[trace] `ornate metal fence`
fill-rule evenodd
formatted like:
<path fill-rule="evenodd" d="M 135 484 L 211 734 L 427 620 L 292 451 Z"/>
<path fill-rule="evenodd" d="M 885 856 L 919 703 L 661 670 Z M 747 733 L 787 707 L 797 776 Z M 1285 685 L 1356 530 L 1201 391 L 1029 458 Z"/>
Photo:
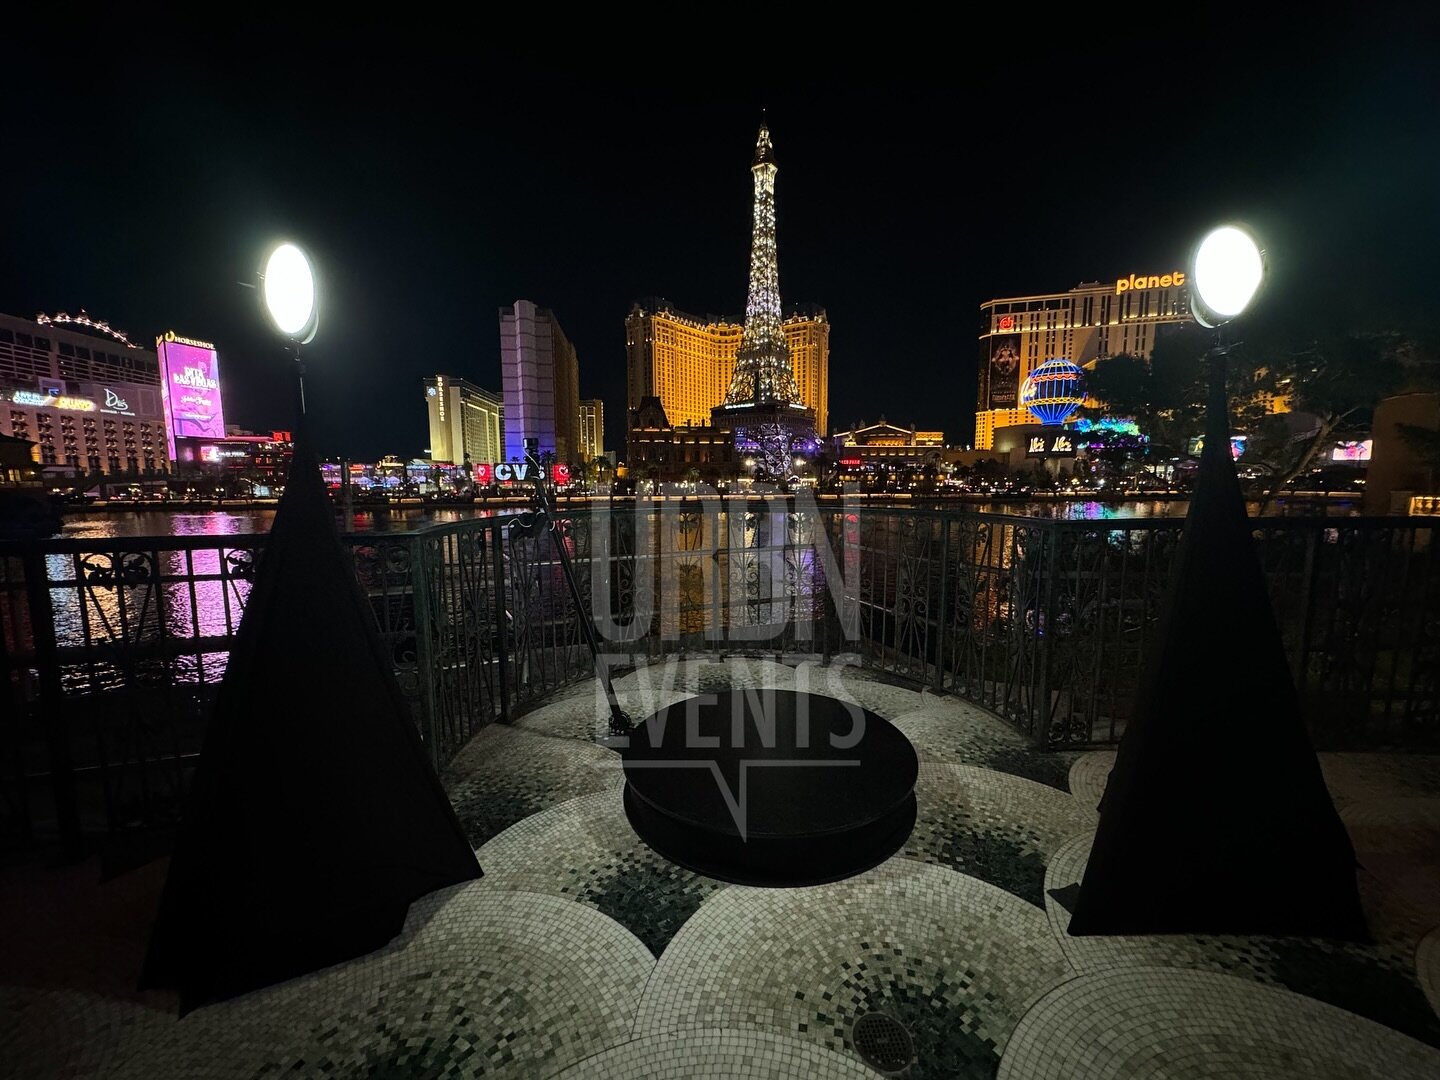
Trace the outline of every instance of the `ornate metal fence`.
<path fill-rule="evenodd" d="M 1076 746 L 1117 742 L 1124 729 L 1147 647 L 1155 634 L 1183 522 L 1176 519 L 1065 521 L 999 515 L 860 512 L 858 593 L 862 610 L 861 645 L 865 663 L 970 699 L 1005 717 L 1041 744 Z M 1440 560 L 1435 523 L 1422 518 L 1330 519 L 1285 518 L 1256 522 L 1255 537 L 1273 604 L 1314 739 L 1325 747 L 1410 747 L 1440 744 Z"/>
<path fill-rule="evenodd" d="M 991 514 L 861 509 L 776 499 L 674 502 L 569 513 L 561 522 L 588 612 L 614 662 L 624 664 L 672 653 L 857 654 L 863 665 L 982 704 L 1046 746 L 1112 744 L 1123 732 L 1148 642 L 1154 634 L 1182 523 L 1172 519 L 1063 521 Z M 263 544 L 263 535 L 0 543 L 0 846 L 156 826 L 175 820 Z M 407 533 L 352 534 L 345 541 L 435 766 L 442 767 L 480 726 L 519 711 L 591 669 L 549 535 L 519 536 L 498 519 L 475 519 Z M 1433 522 L 1411 518 L 1316 520 L 1257 521 L 1257 545 L 1313 734 L 1325 746 L 1433 746 L 1440 742 L 1440 559 Z"/>

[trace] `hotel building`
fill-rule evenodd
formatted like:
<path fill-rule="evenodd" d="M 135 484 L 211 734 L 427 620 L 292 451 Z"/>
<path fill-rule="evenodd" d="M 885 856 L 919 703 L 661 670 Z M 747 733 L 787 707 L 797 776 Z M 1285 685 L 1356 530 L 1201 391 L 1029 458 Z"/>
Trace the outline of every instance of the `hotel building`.
<path fill-rule="evenodd" d="M 473 465 L 505 460 L 504 435 L 504 407 L 501 396 L 457 377 L 437 375 L 424 381 L 429 429 L 430 461 L 461 465 L 467 461 Z"/>
<path fill-rule="evenodd" d="M 653 298 L 637 302 L 626 319 L 627 365 L 627 407 L 635 411 L 646 397 L 658 398 L 668 418 L 681 425 L 702 425 L 710 419 L 712 409 L 723 403 L 732 381 L 736 358 L 744 330 L 742 322 L 711 316 L 702 319 L 679 311 L 663 299 Z M 828 431 L 828 391 L 829 321 L 823 308 L 806 308 L 791 313 L 782 323 L 802 404 L 815 412 L 817 432 Z"/>
<path fill-rule="evenodd" d="M 579 427 L 578 436 L 581 455 L 586 462 L 604 456 L 604 410 L 603 401 L 599 399 L 588 399 L 580 402 L 580 408 L 578 422 Z"/>
<path fill-rule="evenodd" d="M 733 431 L 706 423 L 676 425 L 669 419 L 659 398 L 648 395 L 637 408 L 628 411 L 627 438 L 627 464 L 633 476 L 640 479 L 675 480 L 689 479 L 692 474 L 708 482 L 729 478 L 734 472 L 735 452 Z"/>
<path fill-rule="evenodd" d="M 65 467 L 80 473 L 164 473 L 170 468 L 157 352 L 133 344 L 124 334 L 82 313 L 75 315 L 38 316 L 35 320 L 0 314 L 0 433 L 34 442 L 37 459 L 42 465 Z"/>
<path fill-rule="evenodd" d="M 974 448 L 981 450 L 992 449 L 997 429 L 1035 423 L 1020 402 L 1020 390 L 1031 371 L 1050 359 L 1065 358 L 1088 370 L 1104 357 L 1126 354 L 1148 359 L 1166 327 L 1192 322 L 1184 271 L 1169 271 L 1161 274 L 1133 275 L 1110 282 L 1085 282 L 1066 292 L 996 299 L 982 303 L 979 342 L 979 379 Z"/>
<path fill-rule="evenodd" d="M 505 460 L 524 460 L 524 439 L 538 438 L 541 453 L 553 452 L 560 462 L 572 463 L 581 450 L 578 436 L 579 410 L 577 354 L 553 313 L 526 300 L 517 300 L 512 307 L 500 308 L 501 357 L 505 424 Z"/>

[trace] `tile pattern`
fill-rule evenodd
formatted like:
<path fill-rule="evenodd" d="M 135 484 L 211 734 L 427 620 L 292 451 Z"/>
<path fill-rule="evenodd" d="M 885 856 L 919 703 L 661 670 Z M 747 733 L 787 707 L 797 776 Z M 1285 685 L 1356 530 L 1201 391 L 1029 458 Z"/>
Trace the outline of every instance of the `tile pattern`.
<path fill-rule="evenodd" d="M 1072 751 L 1040 751 L 1030 748 L 1022 736 L 999 719 L 956 699 L 926 694 L 920 708 L 893 717 L 896 726 L 908 736 L 923 761 L 929 761 L 977 766 L 1026 778 L 1063 791 L 1068 791 L 1068 776 L 1077 754 Z"/>
<path fill-rule="evenodd" d="M 1087 974 L 1059 986 L 1024 1017 L 1005 1051 L 999 1072 L 1000 1080 L 1131 1080 L 1138 1077 L 1195 1078 L 1250 1077 L 1263 1080 L 1420 1080 L 1440 1074 L 1440 1052 L 1337 1008 L 1300 996 L 1216 973 L 1155 968 L 1130 968 Z"/>
<path fill-rule="evenodd" d="M 600 791 L 621 782 L 620 759 L 612 751 L 576 740 L 549 738 L 495 723 L 481 730 L 447 768 L 442 779 L 470 843 L 477 847 L 518 821 L 548 807 L 576 796 Z"/>
<path fill-rule="evenodd" d="M 814 1041 L 830 1050 L 846 1050 L 850 1026 L 861 1012 L 885 1011 L 909 1028 L 918 1058 L 908 1077 L 992 1076 L 1001 1050 L 1027 1006 L 1070 972 L 1038 909 L 993 886 L 950 870 L 897 857 L 848 881 L 802 889 L 770 890 L 731 886 L 707 899 L 666 949 L 644 994 L 636 1024 L 636 1035 L 651 1036 L 685 1028 L 764 1029 Z"/>
<path fill-rule="evenodd" d="M 1103 796 L 1110 771 L 1115 763 L 1116 751 L 1093 751 L 1080 754 L 1072 765 L 1068 778 L 1069 791 L 1086 806 L 1097 809 Z"/>
<path fill-rule="evenodd" d="M 417 902 L 401 936 L 378 952 L 175 1020 L 163 999 L 137 999 L 112 971 L 93 978 L 42 955 L 52 987 L 0 986 L 0 1073 L 138 1078 L 302 1076 L 831 1077 L 875 1075 L 854 1055 L 850 1027 L 862 1012 L 884 1011 L 908 1026 L 918 1053 L 907 1078 L 1096 1076 L 1331 1075 L 1440 1075 L 1429 1043 L 1440 1046 L 1440 888 L 1432 887 L 1440 756 L 1322 754 L 1322 768 L 1362 852 L 1361 893 L 1381 943 L 1364 947 L 1284 938 L 1069 938 L 1067 913 L 1047 891 L 1079 881 L 1112 753 L 1037 754 L 1005 722 L 959 700 L 841 662 L 826 670 L 805 657 L 718 660 L 705 656 L 630 670 L 618 681 L 634 716 L 690 695 L 741 686 L 807 689 L 854 701 L 898 723 L 922 758 L 916 829 L 902 854 L 852 880 L 801 890 L 764 890 L 725 885 L 670 865 L 637 839 L 623 814 L 619 757 L 593 741 L 608 719 L 592 679 L 561 688 L 510 725 L 488 726 L 459 754 L 443 777 L 488 876 Z M 144 944 L 122 942 L 112 957 L 128 957 Z"/>
<path fill-rule="evenodd" d="M 528 1076 L 551 1073 L 628 1039 L 637 999 L 654 966 L 648 951 L 621 927 L 587 907 L 551 897 L 495 890 L 477 882 L 436 893 L 413 906 L 404 932 L 387 947 L 360 959 L 192 1013 L 138 1050 L 114 1073 L 119 1080 L 286 1076 L 306 1077 L 369 1076 L 401 1077 Z"/>
<path fill-rule="evenodd" d="M 610 718 L 609 707 L 598 682 L 592 680 L 589 684 L 593 692 L 586 694 L 572 694 L 519 716 L 513 723 L 514 729 L 532 734 L 596 742 L 608 736 Z M 616 693 L 622 709 L 636 723 L 659 709 L 693 695 L 683 688 L 654 693 Z"/>
<path fill-rule="evenodd" d="M 658 956 L 678 930 L 708 896 L 726 885 L 668 862 L 647 847 L 632 830 L 624 811 L 619 787 L 600 793 L 570 800 L 516 824 L 484 845 L 477 853 L 491 887 L 544 893 L 587 903 L 624 926 Z"/>
<path fill-rule="evenodd" d="M 1416 964 L 1417 978 L 1425 995 L 1436 1014 L 1440 1017 L 1440 927 L 1436 927 L 1422 939 L 1416 951 Z"/>
<path fill-rule="evenodd" d="M 1069 841 L 1050 859 L 1046 880 L 1046 906 L 1051 926 L 1070 963 L 1081 973 L 1139 965 L 1194 969 L 1235 976 L 1312 997 L 1369 1018 L 1435 1046 L 1440 1046 L 1440 1020 L 1429 1006 L 1415 974 L 1413 952 L 1387 944 L 1372 945 L 1298 938 L 1216 935 L 1069 936 L 1069 913 L 1054 894 L 1081 881 L 1093 834 L 1083 834 Z"/>
<path fill-rule="evenodd" d="M 1097 818 L 1071 796 L 1026 779 L 972 766 L 922 763 L 916 789 L 917 817 L 915 828 L 903 850 L 904 856 L 945 866 L 992 883 L 1043 910 L 1045 866 L 1049 856 L 1075 834 L 1093 831 Z"/>
<path fill-rule="evenodd" d="M 679 1032 L 636 1040 L 582 1061 L 559 1075 L 556 1080 L 796 1080 L 800 1078 L 824 1078 L 828 1080 L 874 1080 L 877 1074 L 853 1058 L 808 1042 L 753 1030 L 700 1030 Z"/>

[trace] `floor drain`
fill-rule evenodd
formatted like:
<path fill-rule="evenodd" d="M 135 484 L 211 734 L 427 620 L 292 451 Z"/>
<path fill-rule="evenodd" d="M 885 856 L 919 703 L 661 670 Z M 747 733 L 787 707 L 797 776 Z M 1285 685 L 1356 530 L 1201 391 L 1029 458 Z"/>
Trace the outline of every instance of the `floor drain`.
<path fill-rule="evenodd" d="M 913 1045 L 909 1032 L 899 1021 L 885 1014 L 872 1012 L 860 1015 L 852 1027 L 852 1042 L 857 1053 L 865 1062 L 882 1073 L 894 1074 L 904 1071 L 913 1061 Z"/>

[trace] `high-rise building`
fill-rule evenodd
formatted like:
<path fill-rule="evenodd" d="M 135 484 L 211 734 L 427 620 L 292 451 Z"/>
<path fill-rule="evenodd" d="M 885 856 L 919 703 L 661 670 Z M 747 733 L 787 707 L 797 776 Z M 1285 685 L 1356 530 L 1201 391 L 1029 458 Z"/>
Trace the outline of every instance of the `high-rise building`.
<path fill-rule="evenodd" d="M 1111 283 L 1088 282 L 1066 292 L 990 300 L 981 305 L 979 381 L 974 444 L 977 449 L 991 449 L 997 429 L 1034 423 L 1034 419 L 1021 404 L 1020 391 L 1030 373 L 1048 360 L 1066 359 L 1087 370 L 1108 356 L 1126 354 L 1148 359 L 1166 327 L 1192 322 L 1185 272 L 1177 270 L 1157 275 L 1131 275 Z"/>
<path fill-rule="evenodd" d="M 579 412 L 578 363 L 574 347 L 565 335 L 553 313 L 527 300 L 517 300 L 512 308 L 500 308 L 502 377 L 505 414 L 505 459 L 524 460 L 524 439 L 538 438 L 541 453 L 553 452 L 559 461 L 569 463 L 580 453 L 578 434 Z"/>
<path fill-rule="evenodd" d="M 66 466 L 81 472 L 148 473 L 169 471 L 165 413 L 157 352 L 139 347 L 103 321 L 92 319 L 82 311 L 79 315 L 40 316 L 33 320 L 0 314 L 0 432 L 33 442 L 41 465 Z"/>
<path fill-rule="evenodd" d="M 626 319 L 628 408 L 636 409 L 643 397 L 659 397 L 667 414 L 685 423 L 702 423 L 715 406 L 722 404 L 733 380 L 735 364 L 744 329 L 742 322 L 713 316 L 703 318 L 681 312 L 664 299 L 650 298 L 637 302 Z M 826 431 L 828 423 L 828 370 L 830 325 L 824 308 L 797 309 L 784 319 L 782 326 L 801 403 L 815 411 L 817 430 Z"/>
<path fill-rule="evenodd" d="M 500 395 L 479 387 L 461 378 L 443 375 L 437 375 L 424 381 L 429 427 L 430 460 L 463 466 L 467 461 L 472 465 L 505 460 L 503 406 Z"/>
<path fill-rule="evenodd" d="M 713 426 L 734 431 L 735 452 L 752 462 L 756 477 L 777 481 L 792 474 L 795 457 L 813 455 L 818 448 L 815 411 L 801 403 L 781 314 L 775 222 L 775 182 L 777 167 L 767 124 L 761 123 L 752 168 L 753 190 L 752 242 L 745 322 L 732 380 L 723 403 L 711 411 Z"/>
<path fill-rule="evenodd" d="M 578 423 L 580 454 L 587 462 L 604 455 L 604 410 L 603 401 L 599 399 L 587 399 L 580 402 Z"/>

